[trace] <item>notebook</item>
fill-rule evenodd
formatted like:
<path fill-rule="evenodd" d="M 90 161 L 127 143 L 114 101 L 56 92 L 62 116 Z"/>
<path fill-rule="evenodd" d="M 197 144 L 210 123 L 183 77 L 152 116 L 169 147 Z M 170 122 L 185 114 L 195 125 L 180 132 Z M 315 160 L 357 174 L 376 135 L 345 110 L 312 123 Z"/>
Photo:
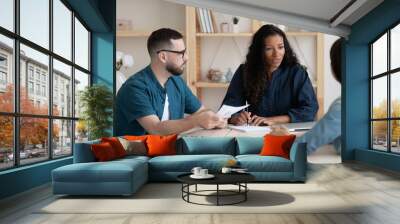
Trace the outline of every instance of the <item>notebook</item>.
<path fill-rule="evenodd" d="M 262 132 L 269 132 L 271 131 L 270 127 L 264 126 L 249 126 L 245 125 L 243 126 L 239 126 L 229 125 L 230 130 L 231 129 L 240 131 L 245 132 L 253 132 L 257 131 Z"/>

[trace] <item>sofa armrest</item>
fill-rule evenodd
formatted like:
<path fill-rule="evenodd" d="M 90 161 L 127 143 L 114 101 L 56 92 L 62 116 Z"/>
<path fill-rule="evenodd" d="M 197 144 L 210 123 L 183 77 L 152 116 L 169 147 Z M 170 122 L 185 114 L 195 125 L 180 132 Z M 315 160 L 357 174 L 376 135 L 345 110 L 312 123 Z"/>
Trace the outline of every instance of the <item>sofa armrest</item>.
<path fill-rule="evenodd" d="M 293 173 L 293 177 L 295 181 L 305 181 L 306 179 L 307 164 L 306 143 L 294 143 L 291 148 L 290 155 L 290 159 L 293 163 L 294 169 Z"/>
<path fill-rule="evenodd" d="M 96 160 L 91 150 L 91 145 L 94 144 L 100 143 L 99 139 L 94 141 L 85 142 L 79 143 L 75 143 L 74 148 L 73 159 L 73 163 L 78 163 L 95 162 Z"/>

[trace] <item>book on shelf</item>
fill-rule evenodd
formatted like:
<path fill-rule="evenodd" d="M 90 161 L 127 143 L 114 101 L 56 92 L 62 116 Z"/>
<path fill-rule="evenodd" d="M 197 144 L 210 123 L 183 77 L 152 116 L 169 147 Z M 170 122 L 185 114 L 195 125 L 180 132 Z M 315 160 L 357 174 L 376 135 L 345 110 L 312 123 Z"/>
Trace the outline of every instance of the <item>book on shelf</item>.
<path fill-rule="evenodd" d="M 210 10 L 202 8 L 196 8 L 197 17 L 197 21 L 199 25 L 199 31 L 203 33 L 214 33 L 216 30 L 216 26 L 214 16 Z"/>
<path fill-rule="evenodd" d="M 214 13 L 210 10 L 210 12 L 212 24 L 211 24 L 213 28 L 213 30 L 216 34 L 218 31 L 216 21 Z"/>
<path fill-rule="evenodd" d="M 200 31 L 200 32 L 204 33 L 206 32 L 205 27 L 206 27 L 204 18 L 203 13 L 203 12 L 202 8 L 196 8 L 197 16 L 197 20 L 199 25 Z"/>
<path fill-rule="evenodd" d="M 206 9 L 204 9 L 206 13 L 207 27 L 208 33 L 214 33 L 214 30 L 212 25 L 212 21 L 211 14 L 210 10 Z"/>

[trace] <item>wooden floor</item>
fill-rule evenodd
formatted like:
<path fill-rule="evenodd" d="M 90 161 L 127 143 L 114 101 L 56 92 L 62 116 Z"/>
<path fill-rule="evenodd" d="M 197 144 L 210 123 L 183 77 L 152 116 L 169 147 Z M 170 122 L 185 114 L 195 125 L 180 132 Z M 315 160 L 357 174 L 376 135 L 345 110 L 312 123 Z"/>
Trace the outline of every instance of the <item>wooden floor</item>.
<path fill-rule="evenodd" d="M 150 214 L 38 214 L 32 213 L 39 207 L 55 199 L 50 190 L 50 186 L 43 186 L 31 191 L 0 202 L 0 223 L 5 223 L 9 224 L 14 223 L 44 224 L 57 223 L 88 223 L 126 224 L 130 223 L 141 224 L 154 224 L 158 223 L 167 224 L 167 223 L 176 224 L 182 223 L 215 224 L 225 223 L 230 224 L 244 223 L 248 224 L 269 223 L 303 223 L 307 224 L 318 223 L 359 223 L 400 224 L 400 174 L 394 173 L 357 163 L 346 163 L 344 164 L 311 164 L 309 167 L 308 178 L 308 182 L 321 185 L 338 195 L 346 201 L 362 201 L 368 204 L 361 213 L 353 214 Z M 319 200 L 314 203 L 324 203 Z"/>

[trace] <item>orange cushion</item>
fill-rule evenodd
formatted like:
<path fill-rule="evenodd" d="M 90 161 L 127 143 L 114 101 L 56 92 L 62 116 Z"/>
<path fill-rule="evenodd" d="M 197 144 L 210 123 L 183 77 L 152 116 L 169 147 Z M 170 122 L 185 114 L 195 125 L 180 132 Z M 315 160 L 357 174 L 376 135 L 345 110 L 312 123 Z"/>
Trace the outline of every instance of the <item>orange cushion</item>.
<path fill-rule="evenodd" d="M 134 141 L 138 140 L 145 141 L 149 135 L 145 135 L 141 136 L 124 136 L 125 139 L 129 141 Z"/>
<path fill-rule="evenodd" d="M 117 158 L 117 157 L 113 148 L 111 144 L 107 142 L 103 142 L 98 144 L 93 144 L 91 145 L 91 149 L 97 161 L 107 161 L 112 160 Z"/>
<path fill-rule="evenodd" d="M 126 156 L 126 152 L 124 148 L 120 142 L 119 141 L 117 137 L 103 137 L 101 140 L 101 142 L 106 142 L 110 143 L 110 144 L 114 150 L 117 157 L 118 158 L 124 157 Z"/>
<path fill-rule="evenodd" d="M 268 134 L 264 136 L 264 142 L 263 147 L 260 153 L 260 155 L 265 156 L 278 156 L 283 157 L 289 159 L 290 157 L 290 149 L 296 137 L 296 135 L 291 135 L 277 136 Z"/>
<path fill-rule="evenodd" d="M 155 157 L 153 156 L 170 155 L 175 155 L 176 153 L 176 144 L 177 136 L 176 134 L 174 135 L 163 136 L 155 135 L 149 135 L 146 140 L 146 142 L 148 150 L 148 156 Z"/>

